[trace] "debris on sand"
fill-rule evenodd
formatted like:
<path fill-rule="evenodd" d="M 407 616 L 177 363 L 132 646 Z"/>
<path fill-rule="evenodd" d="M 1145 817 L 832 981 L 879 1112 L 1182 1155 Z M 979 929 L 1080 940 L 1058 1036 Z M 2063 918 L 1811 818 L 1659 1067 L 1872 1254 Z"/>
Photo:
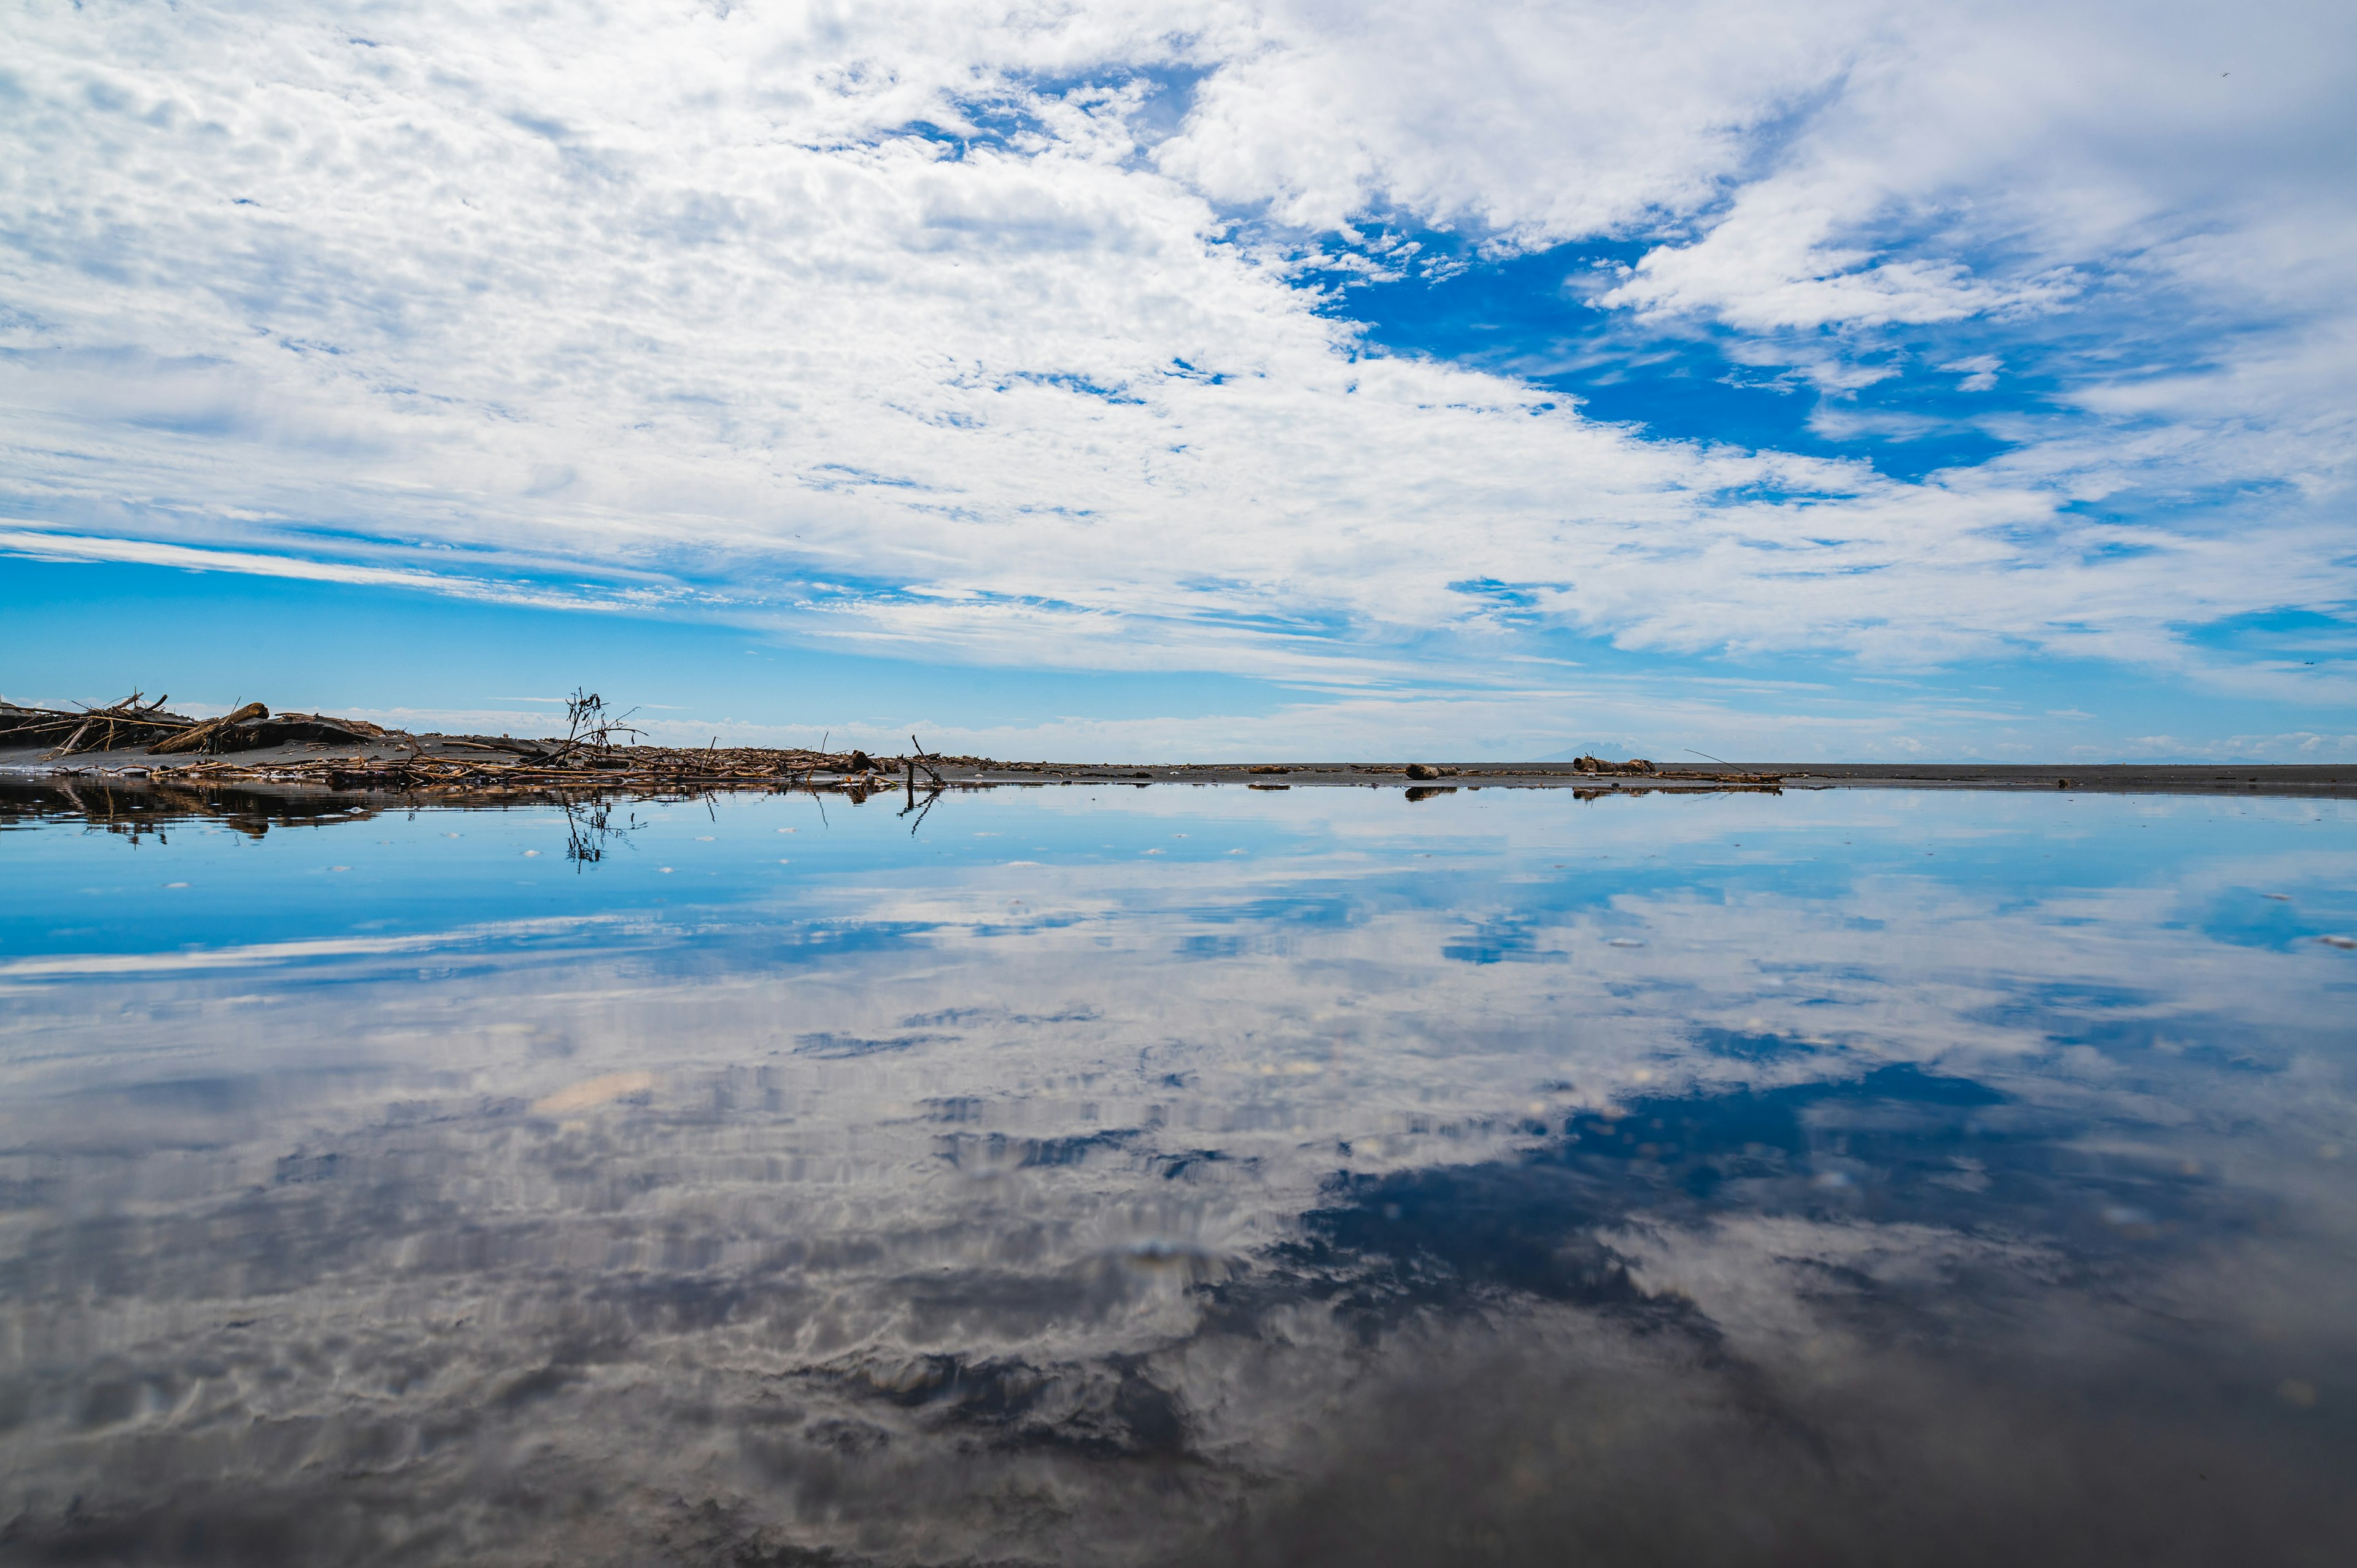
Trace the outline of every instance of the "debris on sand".
<path fill-rule="evenodd" d="M 834 789 L 860 798 L 900 786 L 943 788 L 942 768 L 993 768 L 988 759 L 922 752 L 887 761 L 856 748 L 847 754 L 756 747 L 677 747 L 620 743 L 640 735 L 593 694 L 578 693 L 567 702 L 567 733 L 552 739 L 425 736 L 388 730 L 365 721 L 311 714 L 277 714 L 256 701 L 212 720 L 173 714 L 137 693 L 106 707 L 56 711 L 0 703 L 0 745 L 48 745 L 46 762 L 130 747 L 166 761 L 109 771 L 207 786 L 263 782 L 412 794 L 508 796 L 527 792 L 564 793 L 622 786 L 661 790 L 752 787 Z M 275 747 L 274 756 L 231 761 L 225 754 L 258 752 Z M 287 757 L 285 747 L 313 747 L 328 755 Z"/>
<path fill-rule="evenodd" d="M 231 732 L 237 726 L 268 719 L 270 715 L 267 707 L 259 703 L 251 703 L 217 720 L 193 725 L 159 740 L 148 747 L 151 756 L 221 749 L 220 742 L 232 739 Z"/>
<path fill-rule="evenodd" d="M 128 697 L 108 706 L 62 712 L 0 704 L 0 736 L 20 743 L 53 742 L 50 757 L 61 757 L 160 739 L 196 725 L 199 721 L 162 711 L 169 693 L 143 704 L 144 693 L 135 692 Z"/>
<path fill-rule="evenodd" d="M 142 788 L 266 786 L 301 790 L 359 791 L 441 801 L 564 800 L 619 791 L 667 796 L 742 789 L 839 793 L 856 802 L 890 791 L 915 811 L 943 790 L 1065 784 L 1250 783 L 1265 790 L 1289 788 L 1277 780 L 1377 787 L 1388 779 L 1465 787 L 1543 787 L 1564 779 L 1560 768 L 1429 764 L 1178 764 L 1150 769 L 1001 760 L 931 752 L 912 735 L 907 755 L 785 747 L 652 745 L 601 697 L 582 688 L 566 700 L 565 733 L 545 738 L 413 733 L 319 714 L 277 713 L 255 701 L 213 719 L 177 714 L 137 693 L 107 706 L 54 710 L 0 703 L 0 751 L 34 754 L 53 776 L 141 781 Z M 1777 789 L 1782 779 L 1773 774 L 1665 772 L 1642 760 L 1618 765 L 1583 757 L 1576 773 L 1641 776 L 1643 789 Z M 1424 799 L 1445 791 L 1428 788 L 1410 798 Z M 1609 789 L 1630 792 L 1617 779 Z"/>
<path fill-rule="evenodd" d="M 1618 764 L 1586 754 L 1575 759 L 1573 766 L 1579 773 L 1601 776 L 1637 777 L 1663 781 L 1689 781 L 1701 780 L 1731 786 L 1743 785 L 1781 786 L 1784 774 L 1744 772 L 1738 769 L 1706 770 L 1687 768 L 1663 768 L 1649 759 L 1634 758 Z"/>
<path fill-rule="evenodd" d="M 273 715 L 262 703 L 250 703 L 215 720 L 199 720 L 163 711 L 167 696 L 143 704 L 141 693 L 107 706 L 64 711 L 0 705 L 0 739 L 22 743 L 56 740 L 46 757 L 52 759 L 125 746 L 143 746 L 149 755 L 214 754 L 306 742 L 361 744 L 385 739 L 389 732 L 366 722 L 301 714 Z"/>

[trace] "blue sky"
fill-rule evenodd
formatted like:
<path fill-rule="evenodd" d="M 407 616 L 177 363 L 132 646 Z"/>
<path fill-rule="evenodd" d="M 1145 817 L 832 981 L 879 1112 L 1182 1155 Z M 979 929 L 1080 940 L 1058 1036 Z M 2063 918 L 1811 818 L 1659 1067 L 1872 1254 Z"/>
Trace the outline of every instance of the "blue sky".
<path fill-rule="evenodd" d="M 548 6 L 12 5 L 0 119 L 0 695 L 44 703 L 165 689 L 199 712 L 247 698 L 467 727 L 533 728 L 576 682 L 641 705 L 664 738 L 896 737 L 1023 757 L 1663 756 L 2342 760 L 2357 755 L 2357 533 L 2349 515 L 2357 390 L 2357 121 L 2345 7 L 1736 5 L 1697 1 L 1648 7 L 1243 5 Z"/>

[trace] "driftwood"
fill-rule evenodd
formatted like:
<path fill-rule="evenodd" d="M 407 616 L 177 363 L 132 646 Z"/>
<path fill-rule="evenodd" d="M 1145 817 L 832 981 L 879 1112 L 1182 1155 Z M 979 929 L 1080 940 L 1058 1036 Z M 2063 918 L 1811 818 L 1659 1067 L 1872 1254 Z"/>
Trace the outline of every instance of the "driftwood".
<path fill-rule="evenodd" d="M 219 749 L 217 741 L 232 727 L 246 721 L 268 718 L 270 711 L 261 703 L 250 703 L 223 717 L 183 730 L 148 746 L 150 755 L 174 754 Z"/>
<path fill-rule="evenodd" d="M 161 711 L 169 694 L 143 704 L 141 693 L 137 692 L 109 706 L 66 711 L 36 709 L 0 704 L 0 736 L 19 741 L 54 740 L 58 743 L 48 755 L 55 757 L 103 749 L 170 734 L 195 724 L 195 720 Z"/>
<path fill-rule="evenodd" d="M 48 710 L 0 704 L 0 742 L 55 742 L 47 755 L 50 759 L 139 746 L 152 755 L 209 754 L 303 742 L 361 745 L 388 738 L 389 732 L 366 721 L 333 718 L 315 714 L 282 714 L 273 717 L 264 703 L 249 703 L 223 717 L 203 721 L 162 710 L 167 696 L 145 703 L 137 693 L 107 707 Z"/>
<path fill-rule="evenodd" d="M 600 696 L 579 686 L 566 702 L 567 733 L 546 755 L 551 761 L 587 749 L 603 753 L 610 751 L 617 734 L 637 738 L 644 733 L 625 722 L 637 712 L 636 708 L 616 714 Z"/>
<path fill-rule="evenodd" d="M 1329 769 L 1308 765 L 1185 765 L 1147 772 L 931 753 L 914 734 L 906 756 L 879 758 L 856 746 L 846 752 L 748 746 L 674 747 L 637 744 L 642 734 L 586 689 L 566 701 L 566 733 L 551 738 L 420 736 L 317 714 L 277 714 L 254 702 L 220 718 L 201 721 L 163 711 L 164 697 L 146 703 L 139 693 L 106 707 L 53 711 L 0 703 L 0 742 L 48 744 L 53 758 L 136 746 L 171 763 L 115 770 L 125 776 L 207 787 L 264 781 L 445 799 L 563 800 L 620 789 L 666 795 L 751 788 L 842 793 L 860 802 L 899 782 L 906 793 L 906 815 L 946 791 L 1017 782 L 1008 775 L 1052 775 L 1055 781 L 1080 784 L 1137 784 L 1194 776 L 1382 775 L 1479 789 L 1488 779 L 1520 785 L 1548 770 L 1517 767 L 1355 764 Z M 1631 792 L 1623 779 L 1643 789 L 1777 789 L 1780 774 L 1663 768 L 1646 758 L 1616 763 L 1583 755 L 1571 767 L 1577 776 L 1612 777 L 1614 791 Z M 348 750 L 348 755 L 230 761 L 223 755 L 298 744 Z M 1425 800 L 1447 791 L 1419 788 L 1409 798 Z"/>

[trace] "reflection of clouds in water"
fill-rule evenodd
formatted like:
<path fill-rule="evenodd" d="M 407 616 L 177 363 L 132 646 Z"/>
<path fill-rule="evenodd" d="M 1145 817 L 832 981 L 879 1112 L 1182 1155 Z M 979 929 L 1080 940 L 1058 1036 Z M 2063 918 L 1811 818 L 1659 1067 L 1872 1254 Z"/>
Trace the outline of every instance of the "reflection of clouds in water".
<path fill-rule="evenodd" d="M 799 886 L 784 903 L 627 921 L 628 937 L 310 952 L 301 964 L 27 981 L 8 999 L 8 1507 L 27 1542 L 207 1541 L 226 1556 L 389 1556 L 403 1531 L 426 1557 L 756 1560 L 794 1542 L 858 1560 L 1517 1560 L 1576 1539 L 1600 1560 L 1756 1558 L 1763 1541 L 1842 1561 L 1912 1541 L 1920 1559 L 2130 1555 L 2099 1510 L 2140 1508 L 2148 1561 L 2216 1560 L 2218 1520 L 2291 1556 L 2330 1536 L 2319 1429 L 2348 1381 L 2349 1197 L 2315 1150 L 2351 1133 L 2339 955 L 2229 945 L 2183 918 L 2187 896 L 2147 865 L 2044 891 L 1870 868 L 1795 891 L 1708 882 L 1689 867 L 1579 887 L 1469 874 L 1438 891 L 1316 843 L 1297 854 L 1146 872 L 1115 863 Z"/>
<path fill-rule="evenodd" d="M 540 1115 L 556 1115 L 604 1106 L 623 1099 L 643 1096 L 654 1089 L 659 1081 L 655 1075 L 640 1071 L 605 1074 L 562 1088 L 532 1103 L 531 1112 Z"/>
<path fill-rule="evenodd" d="M 444 950 L 487 941 L 517 942 L 539 938 L 574 936 L 599 927 L 602 939 L 610 941 L 625 935 L 616 918 L 593 917 L 500 921 L 469 928 L 385 937 L 316 937 L 280 941 L 191 948 L 180 951 L 80 954 L 0 960 L 0 993 L 31 983 L 71 978 L 120 977 L 280 966 L 291 963 Z"/>

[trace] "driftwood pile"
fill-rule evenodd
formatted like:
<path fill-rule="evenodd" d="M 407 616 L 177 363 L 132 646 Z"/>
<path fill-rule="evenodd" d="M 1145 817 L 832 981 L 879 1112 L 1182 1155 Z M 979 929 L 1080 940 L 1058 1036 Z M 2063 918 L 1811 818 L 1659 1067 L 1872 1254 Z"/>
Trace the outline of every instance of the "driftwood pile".
<path fill-rule="evenodd" d="M 1245 773 L 1256 789 L 1289 789 L 1256 777 L 1309 773 L 1319 782 L 1368 782 L 1405 773 L 1413 800 L 1497 782 L 1529 786 L 1544 768 L 1415 764 L 1315 766 L 1186 764 L 1149 771 L 992 759 L 929 752 L 913 735 L 908 754 L 879 757 L 864 750 L 654 746 L 596 694 L 577 690 L 566 703 L 566 733 L 549 739 L 408 734 L 359 720 L 312 714 L 274 714 L 260 702 L 204 720 L 166 711 L 166 696 L 148 702 L 139 692 L 110 705 L 63 711 L 0 704 L 0 747 L 41 746 L 44 761 L 112 752 L 102 769 L 111 778 L 212 788 L 246 784 L 291 784 L 443 799 L 572 799 L 589 792 L 670 793 L 751 789 L 834 791 L 860 801 L 888 789 L 905 792 L 910 808 L 943 790 L 1031 781 L 1072 783 L 1214 782 Z M 1618 763 L 1583 755 L 1572 764 L 1577 776 L 1612 779 L 1611 790 L 1698 788 L 1776 789 L 1782 777 L 1765 773 L 1665 769 L 1644 758 Z M 120 755 L 128 748 L 142 755 L 126 764 Z M 289 754 L 297 746 L 320 755 Z M 274 755 L 238 757 L 267 748 Z"/>
<path fill-rule="evenodd" d="M 1724 784 L 1780 785 L 1784 776 L 1771 773 L 1749 773 L 1738 770 L 1704 770 L 1689 768 L 1663 768 L 1649 759 L 1636 758 L 1616 763 L 1585 754 L 1574 759 L 1573 768 L 1579 773 L 1601 776 L 1638 777 L 1663 780 L 1702 780 Z"/>
<path fill-rule="evenodd" d="M 0 705 L 0 738 L 19 744 L 53 742 L 45 756 L 50 759 L 136 746 L 154 755 L 214 754 L 309 741 L 363 745 L 386 738 L 388 731 L 362 721 L 302 714 L 272 714 L 263 703 L 250 703 L 218 719 L 201 720 L 164 711 L 169 694 L 147 702 L 138 692 L 108 706 L 65 711 Z"/>
<path fill-rule="evenodd" d="M 947 787 L 943 767 L 991 768 L 989 759 L 927 752 L 912 736 L 910 754 L 881 760 L 858 748 L 845 752 L 748 747 L 673 747 L 620 743 L 640 735 L 595 697 L 579 693 L 569 703 L 567 735 L 548 740 L 418 736 L 357 720 L 307 714 L 276 714 L 257 702 L 210 721 L 167 712 L 164 696 L 150 702 L 136 693 L 116 703 L 67 711 L 0 704 L 0 745 L 45 745 L 44 761 L 135 747 L 156 762 L 112 768 L 119 776 L 203 785 L 300 782 L 332 789 L 503 796 L 615 788 L 667 790 L 759 787 L 812 789 L 848 793 L 858 799 L 893 788 L 932 792 Z M 227 755 L 305 743 L 336 749 L 344 755 L 233 760 Z"/>

